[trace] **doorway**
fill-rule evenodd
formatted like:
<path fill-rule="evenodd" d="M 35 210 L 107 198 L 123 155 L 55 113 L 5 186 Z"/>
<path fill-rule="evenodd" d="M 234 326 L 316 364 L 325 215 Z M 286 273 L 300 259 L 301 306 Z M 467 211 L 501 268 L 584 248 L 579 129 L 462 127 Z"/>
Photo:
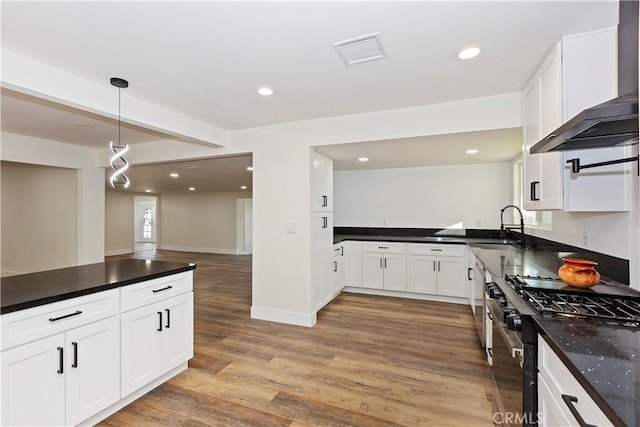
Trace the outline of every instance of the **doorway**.
<path fill-rule="evenodd" d="M 135 227 L 134 225 L 136 247 L 143 246 L 147 249 L 152 248 L 154 249 L 157 242 L 158 227 L 157 218 L 157 197 L 149 196 L 136 196 L 134 205 L 135 209 L 134 215 Z"/>

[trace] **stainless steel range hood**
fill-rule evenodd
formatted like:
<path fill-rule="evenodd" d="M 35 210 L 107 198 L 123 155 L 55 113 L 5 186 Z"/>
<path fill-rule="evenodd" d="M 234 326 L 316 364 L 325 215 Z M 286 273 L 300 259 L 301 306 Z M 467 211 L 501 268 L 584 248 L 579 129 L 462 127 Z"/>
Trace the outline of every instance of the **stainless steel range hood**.
<path fill-rule="evenodd" d="M 542 153 L 550 151 L 560 151 L 630 145 L 638 143 L 638 1 L 620 1 L 619 10 L 618 45 L 618 92 L 621 96 L 585 110 L 545 137 L 530 148 L 530 153 Z"/>

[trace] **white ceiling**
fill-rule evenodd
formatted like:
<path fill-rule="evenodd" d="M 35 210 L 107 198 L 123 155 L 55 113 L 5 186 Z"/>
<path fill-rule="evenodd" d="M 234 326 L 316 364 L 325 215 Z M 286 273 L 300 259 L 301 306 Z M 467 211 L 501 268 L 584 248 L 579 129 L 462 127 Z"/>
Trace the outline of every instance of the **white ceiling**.
<path fill-rule="evenodd" d="M 520 128 L 485 131 L 442 135 L 336 145 L 331 145 L 315 148 L 321 153 L 334 160 L 334 170 L 351 170 L 411 167 L 473 163 L 481 163 L 509 161 L 517 157 L 521 150 L 522 132 Z M 478 150 L 477 154 L 464 154 L 469 148 Z M 359 157 L 369 158 L 368 162 L 358 162 Z"/>
<path fill-rule="evenodd" d="M 123 109 L 128 95 L 148 101 L 225 130 L 231 130 L 308 119 L 399 108 L 520 91 L 543 56 L 562 35 L 617 25 L 617 1 L 452 1 L 250 2 L 246 1 L 62 2 L 2 1 L 2 47 L 107 86 L 111 76 L 126 78 L 130 85 L 123 94 Z M 112 126 L 115 122 L 72 111 L 51 112 L 57 106 L 8 95 L 2 91 L 2 129 L 80 144 L 102 144 L 113 138 L 113 131 L 99 126 L 100 121 Z M 413 159 L 458 163 L 470 159 L 462 153 L 456 158 L 443 150 L 454 144 L 465 145 L 473 140 L 488 151 L 506 135 L 457 135 L 445 143 L 440 136 L 432 140 L 409 140 L 372 143 L 368 168 L 412 165 Z M 387 59 L 346 67 L 331 44 L 378 31 Z M 336 169 L 349 167 L 341 161 L 361 149 L 360 143 L 327 148 L 326 153 L 338 160 Z M 465 62 L 454 59 L 455 52 L 467 45 L 482 45 L 483 55 Z M 131 143 L 167 137 L 135 128 L 125 141 Z M 501 147 L 498 157 L 484 157 L 485 161 L 501 161 L 507 153 L 519 150 L 519 137 Z M 267 99 L 256 94 L 257 87 L 265 85 L 273 87 L 275 94 Z M 93 128 L 79 128 L 74 124 L 92 120 Z"/>
<path fill-rule="evenodd" d="M 195 188 L 194 193 L 245 191 L 250 194 L 252 187 L 252 172 L 246 169 L 253 164 L 251 154 L 241 156 L 223 157 L 208 159 L 148 165 L 139 165 L 131 168 L 127 174 L 131 181 L 128 191 L 136 192 L 165 193 L 189 193 L 189 187 Z M 171 177 L 170 173 L 178 173 L 178 177 Z M 246 189 L 241 189 L 241 186 L 246 186 Z"/>

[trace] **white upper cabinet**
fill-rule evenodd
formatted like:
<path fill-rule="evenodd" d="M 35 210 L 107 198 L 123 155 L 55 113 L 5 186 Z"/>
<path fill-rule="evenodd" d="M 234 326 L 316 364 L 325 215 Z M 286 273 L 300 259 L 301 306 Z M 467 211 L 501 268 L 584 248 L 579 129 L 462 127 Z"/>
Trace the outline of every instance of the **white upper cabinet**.
<path fill-rule="evenodd" d="M 618 95 L 617 84 L 617 28 L 608 28 L 601 30 L 564 37 L 562 41 L 563 51 L 563 77 L 562 82 L 563 112 L 563 122 L 566 122 L 585 109 L 614 98 Z M 581 165 L 619 159 L 631 156 L 631 146 L 595 149 L 563 151 L 563 158 L 565 197 L 564 203 L 566 211 L 629 211 L 630 176 L 634 169 L 634 163 L 620 164 L 588 169 L 576 174 L 572 173 L 571 166 L 567 161 L 579 157 Z"/>
<path fill-rule="evenodd" d="M 311 149 L 311 201 L 312 211 L 333 211 L 333 165 L 332 160 Z"/>
<path fill-rule="evenodd" d="M 600 30 L 563 37 L 562 41 L 556 45 L 538 69 L 524 91 L 523 107 L 524 111 L 524 138 L 523 149 L 524 171 L 524 208 L 528 210 L 557 210 L 590 212 L 607 211 L 624 211 L 629 209 L 630 178 L 632 170 L 632 163 L 589 169 L 574 175 L 567 161 L 579 157 L 581 165 L 630 157 L 630 147 L 622 147 L 529 154 L 530 147 L 585 109 L 617 97 L 617 28 L 609 28 Z"/>
<path fill-rule="evenodd" d="M 525 91 L 524 102 L 524 148 L 523 152 L 524 174 L 524 208 L 528 210 L 546 210 L 563 209 L 562 157 L 561 153 L 530 154 L 529 149 L 545 135 L 561 125 L 562 116 L 561 111 L 561 47 L 558 43 L 539 68 Z"/>

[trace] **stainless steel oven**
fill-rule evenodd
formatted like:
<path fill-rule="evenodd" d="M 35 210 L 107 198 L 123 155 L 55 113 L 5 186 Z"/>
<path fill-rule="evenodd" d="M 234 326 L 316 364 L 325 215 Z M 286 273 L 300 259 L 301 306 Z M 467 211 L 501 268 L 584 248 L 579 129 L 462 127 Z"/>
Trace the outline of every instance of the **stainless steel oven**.
<path fill-rule="evenodd" d="M 523 314 L 516 307 L 522 304 L 518 296 L 509 289 L 501 288 L 495 282 L 487 285 L 489 298 L 485 301 L 489 312 L 490 322 L 487 326 L 491 339 L 492 373 L 496 388 L 494 423 L 498 426 L 537 426 L 537 371 L 536 366 L 537 352 L 536 348 L 537 338 L 534 323 L 530 315 Z"/>
<path fill-rule="evenodd" d="M 491 317 L 492 323 L 486 327 L 491 327 L 492 333 L 492 349 L 491 349 L 493 364 L 492 372 L 496 387 L 494 422 L 498 425 L 506 426 L 523 425 L 523 383 L 524 345 L 518 333 L 507 328 L 505 313 L 501 308 L 496 300 L 490 299 L 487 304 Z"/>

